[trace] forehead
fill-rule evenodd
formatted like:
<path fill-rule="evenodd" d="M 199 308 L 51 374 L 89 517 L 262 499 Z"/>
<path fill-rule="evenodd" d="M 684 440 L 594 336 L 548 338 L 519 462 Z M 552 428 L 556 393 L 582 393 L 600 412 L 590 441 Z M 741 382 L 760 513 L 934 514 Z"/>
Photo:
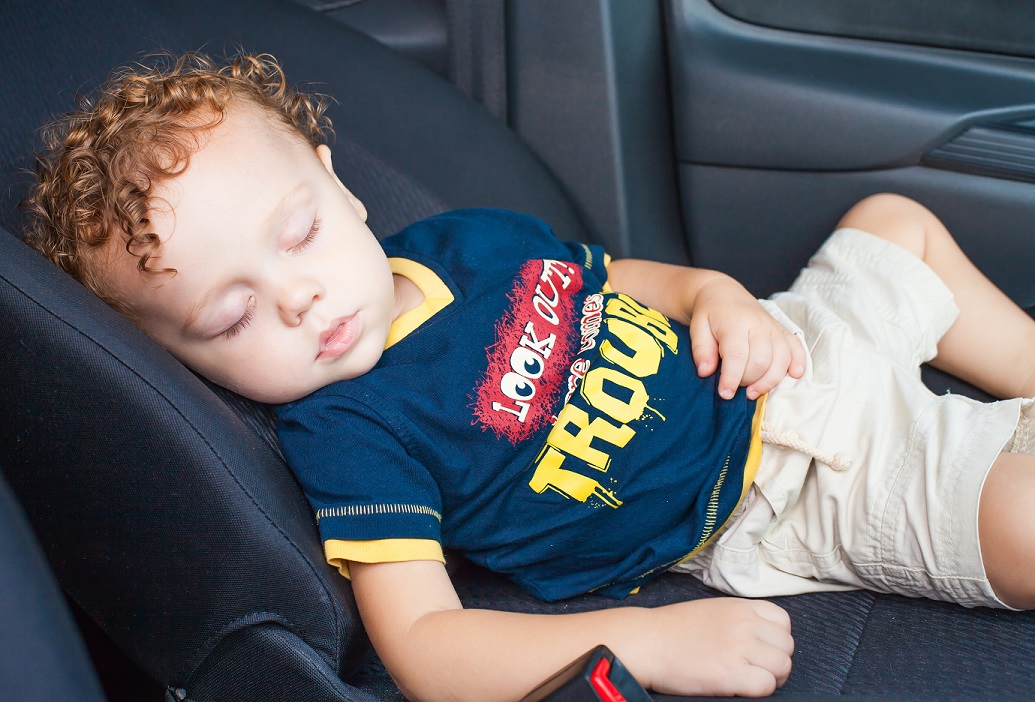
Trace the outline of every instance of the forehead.
<path fill-rule="evenodd" d="M 205 278 L 234 263 L 242 243 L 242 233 L 258 231 L 282 196 L 292 191 L 318 161 L 313 148 L 298 133 L 293 133 L 276 119 L 251 106 L 233 106 L 219 124 L 197 135 L 199 147 L 191 156 L 187 169 L 155 185 L 148 213 L 153 232 L 158 236 L 160 243 L 147 265 L 151 270 L 173 269 L 177 272 L 145 273 L 137 269 L 138 257 L 128 252 L 121 237 L 113 239 L 99 257 L 106 276 L 132 311 L 153 314 L 155 305 L 167 304 L 168 292 L 187 286 L 203 285 Z"/>
<path fill-rule="evenodd" d="M 285 181 L 296 177 L 294 172 L 315 156 L 311 147 L 297 134 L 293 134 L 276 119 L 253 107 L 244 105 L 229 108 L 222 122 L 199 135 L 199 148 L 192 154 L 187 168 L 180 174 L 156 184 L 150 213 L 159 229 L 171 215 L 179 219 L 193 215 L 209 217 L 236 207 L 238 215 L 260 207 L 264 197 L 282 187 Z M 171 231 L 156 231 L 164 243 Z"/>

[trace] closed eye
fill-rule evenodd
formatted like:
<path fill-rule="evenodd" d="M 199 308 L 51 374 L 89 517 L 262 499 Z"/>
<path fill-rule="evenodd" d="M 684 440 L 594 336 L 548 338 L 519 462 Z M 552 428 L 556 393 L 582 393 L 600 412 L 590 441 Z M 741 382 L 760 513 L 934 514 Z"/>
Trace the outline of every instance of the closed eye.
<path fill-rule="evenodd" d="M 255 305 L 254 304 L 254 298 L 249 303 L 240 319 L 233 325 L 222 333 L 225 338 L 232 339 L 242 332 L 250 323 L 253 317 Z"/>
<path fill-rule="evenodd" d="M 288 249 L 289 253 L 297 253 L 303 250 L 312 244 L 320 230 L 322 222 L 319 218 L 315 218 L 313 223 L 307 235 L 299 242 Z"/>

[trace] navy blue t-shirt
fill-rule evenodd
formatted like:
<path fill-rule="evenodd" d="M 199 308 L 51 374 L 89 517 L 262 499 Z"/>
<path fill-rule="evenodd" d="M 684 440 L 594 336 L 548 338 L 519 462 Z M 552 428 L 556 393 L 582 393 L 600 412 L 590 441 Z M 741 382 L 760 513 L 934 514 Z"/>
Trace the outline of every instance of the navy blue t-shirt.
<path fill-rule="evenodd" d="M 280 441 L 315 510 L 329 561 L 336 564 L 441 558 L 441 547 L 457 549 L 474 562 L 506 575 L 542 599 L 554 600 L 594 590 L 619 597 L 701 548 L 733 512 L 757 468 L 758 443 L 751 432 L 756 406 L 742 390 L 729 402 L 717 396 L 717 374 L 703 380 L 696 375 L 687 328 L 607 287 L 606 254 L 598 247 L 558 242 L 543 221 L 498 209 L 449 212 L 417 223 L 382 242 L 394 271 L 411 279 L 425 293 L 425 304 L 396 321 L 381 361 L 364 376 L 328 386 L 301 400 L 278 407 Z"/>

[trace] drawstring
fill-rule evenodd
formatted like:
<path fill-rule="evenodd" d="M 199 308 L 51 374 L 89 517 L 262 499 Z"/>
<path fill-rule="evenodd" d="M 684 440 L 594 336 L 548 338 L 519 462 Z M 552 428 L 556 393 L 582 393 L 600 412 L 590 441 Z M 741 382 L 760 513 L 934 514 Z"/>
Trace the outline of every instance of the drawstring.
<path fill-rule="evenodd" d="M 760 437 L 762 442 L 798 451 L 812 457 L 819 462 L 826 464 L 836 471 L 842 472 L 848 470 L 852 464 L 851 458 L 842 453 L 828 454 L 820 451 L 806 442 L 793 430 L 778 429 L 763 421 L 760 430 Z"/>

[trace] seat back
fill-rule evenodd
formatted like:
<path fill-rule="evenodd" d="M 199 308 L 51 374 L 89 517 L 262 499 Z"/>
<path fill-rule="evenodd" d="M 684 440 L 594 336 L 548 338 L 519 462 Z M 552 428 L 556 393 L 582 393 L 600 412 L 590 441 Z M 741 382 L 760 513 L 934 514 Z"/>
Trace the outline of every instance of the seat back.
<path fill-rule="evenodd" d="M 277 454 L 194 376 L 150 340 L 7 232 L 0 235 L 0 343 L 5 361 L 0 378 L 0 450 L 8 477 L 47 551 L 58 578 L 71 597 L 148 672 L 180 688 L 220 640 L 240 629 L 271 621 L 299 635 L 341 676 L 362 660 L 363 641 L 350 592 L 344 580 L 323 563 L 310 508 Z"/>
<path fill-rule="evenodd" d="M 68 699 L 97 702 L 103 699 L 101 689 L 58 587 L 19 505 L 0 475 L 0 561 L 4 566 L 0 571 L 0 621 L 5 622 L 0 634 L 0 684 L 6 697 L 27 702 Z"/>

